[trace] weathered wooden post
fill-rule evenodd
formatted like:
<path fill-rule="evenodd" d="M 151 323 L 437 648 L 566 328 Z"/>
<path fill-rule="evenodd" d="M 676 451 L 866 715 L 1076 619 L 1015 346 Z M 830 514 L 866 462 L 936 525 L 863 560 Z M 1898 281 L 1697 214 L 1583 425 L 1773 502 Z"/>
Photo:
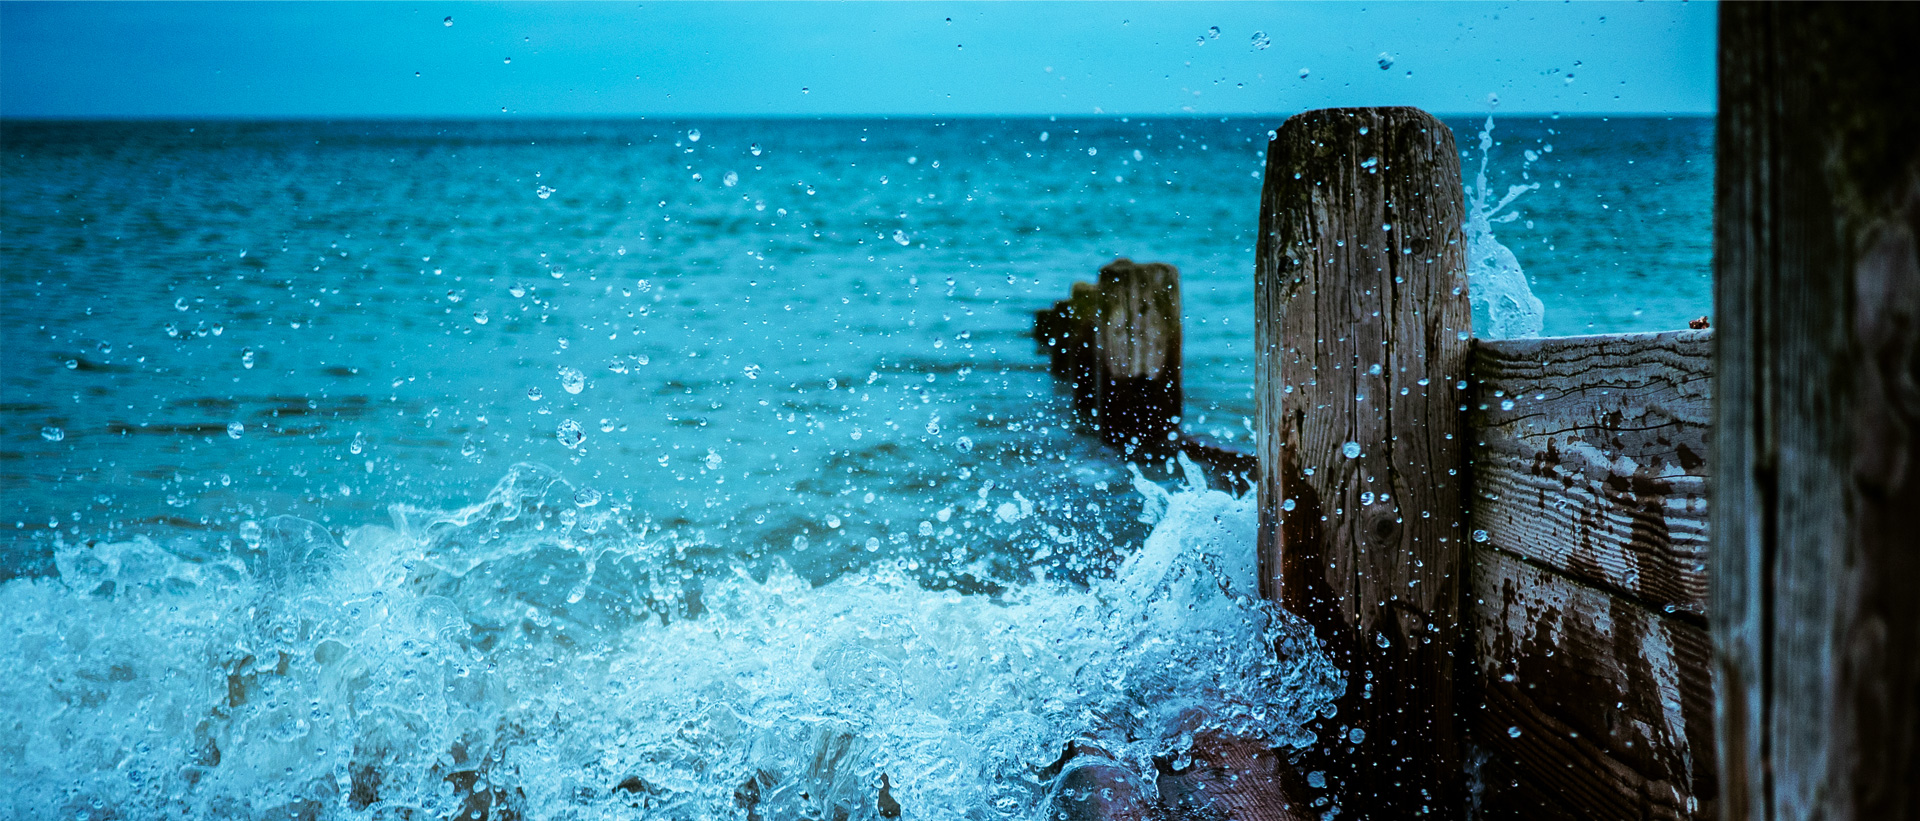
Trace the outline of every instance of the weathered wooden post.
<path fill-rule="evenodd" d="M 1263 592 L 1310 622 L 1350 682 L 1337 714 L 1321 722 L 1321 744 L 1303 764 L 1317 809 L 1337 805 L 1343 818 L 1383 819 L 1455 814 L 1462 805 L 1454 678 L 1461 594 L 1463 391 L 1470 345 L 1461 179 L 1453 135 L 1439 120 L 1413 107 L 1315 110 L 1290 118 L 1270 144 L 1263 188 L 1256 280 L 1256 373 L 1260 418 L 1259 534 Z"/>
<path fill-rule="evenodd" d="M 1094 282 L 1074 282 L 1063 315 L 1063 325 L 1067 335 L 1065 376 L 1069 381 L 1076 416 L 1084 422 L 1091 422 L 1095 417 L 1099 383 L 1097 342 L 1095 331 L 1102 304 L 1099 288 Z"/>
<path fill-rule="evenodd" d="M 1169 455 L 1179 448 L 1179 421 L 1182 410 L 1180 297 L 1178 269 L 1164 263 L 1137 264 L 1121 257 L 1101 269 L 1099 283 L 1100 310 L 1096 321 L 1094 351 L 1096 421 L 1103 440 L 1130 455 L 1155 457 Z"/>
<path fill-rule="evenodd" d="M 1713 633 L 1724 819 L 1920 820 L 1920 528 L 1913 520 L 1920 511 L 1920 61 L 1920 8 L 1910 4 L 1727 4 L 1721 6 L 1715 245 L 1715 387 L 1710 618 Z"/>

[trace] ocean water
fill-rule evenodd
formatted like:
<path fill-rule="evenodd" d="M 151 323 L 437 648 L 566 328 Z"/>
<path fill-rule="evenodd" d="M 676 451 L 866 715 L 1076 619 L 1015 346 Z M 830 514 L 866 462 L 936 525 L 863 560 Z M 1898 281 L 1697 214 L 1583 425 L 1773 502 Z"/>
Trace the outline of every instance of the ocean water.
<path fill-rule="evenodd" d="M 20 817 L 722 817 L 755 804 L 768 817 L 875 817 L 882 773 L 907 818 L 1021 818 L 1043 813 L 1052 784 L 1039 775 L 1074 738 L 1096 742 L 1145 778 L 1197 732 L 1224 731 L 1288 745 L 1341 684 L 1291 617 L 1252 599 L 1251 503 L 1183 480 L 1178 465 L 1148 465 L 1141 477 L 1076 429 L 1028 334 L 1032 315 L 1115 256 L 1172 262 L 1183 270 L 1189 427 L 1244 444 L 1252 415 L 1252 254 L 1265 140 L 1276 119 L 0 124 L 0 660 L 0 761 L 16 778 L 0 805 Z M 1499 119 L 1489 136 L 1491 199 L 1528 185 L 1489 225 L 1543 305 L 1543 334 L 1676 329 L 1710 309 L 1711 121 L 1703 119 Z M 1471 185 L 1483 119 L 1453 120 Z"/>

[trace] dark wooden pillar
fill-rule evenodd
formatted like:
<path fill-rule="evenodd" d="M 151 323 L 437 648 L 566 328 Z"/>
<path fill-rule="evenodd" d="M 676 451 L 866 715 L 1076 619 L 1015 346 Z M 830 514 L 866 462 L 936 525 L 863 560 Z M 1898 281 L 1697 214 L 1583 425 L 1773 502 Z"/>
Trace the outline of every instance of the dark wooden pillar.
<path fill-rule="evenodd" d="M 1726 819 L 1920 820 L 1920 542 L 1920 350 L 1920 50 L 1920 8 L 1910 4 L 1726 4 L 1721 5 L 1715 252 L 1715 394 L 1710 615 L 1714 640 L 1723 815 Z"/>
<path fill-rule="evenodd" d="M 1181 376 L 1181 309 L 1178 270 L 1165 263 L 1136 263 L 1121 257 L 1101 269 L 1098 288 L 1102 306 L 1095 326 L 1096 418 L 1103 440 L 1131 456 L 1160 457 L 1178 450 L 1179 425 L 1183 399 Z"/>
<path fill-rule="evenodd" d="M 1341 818 L 1388 819 L 1454 815 L 1461 806 L 1459 728 L 1454 703 L 1463 555 L 1463 402 L 1470 328 L 1460 168 L 1452 132 L 1432 116 L 1414 108 L 1312 110 L 1289 119 L 1270 144 L 1263 193 L 1256 280 L 1256 373 L 1260 418 L 1259 532 L 1263 591 L 1311 623 L 1350 682 L 1337 715 L 1320 723 L 1321 744 L 1300 769 L 1324 773 L 1325 789 L 1307 791 L 1341 809 Z"/>

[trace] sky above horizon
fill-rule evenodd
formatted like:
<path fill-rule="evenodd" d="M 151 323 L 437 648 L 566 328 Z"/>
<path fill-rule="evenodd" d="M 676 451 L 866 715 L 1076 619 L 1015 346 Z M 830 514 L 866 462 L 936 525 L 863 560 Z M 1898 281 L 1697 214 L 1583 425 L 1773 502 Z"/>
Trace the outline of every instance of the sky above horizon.
<path fill-rule="evenodd" d="M 1716 9 L 1713 3 L 1301 2 L 1297 3 L 991 2 L 340 3 L 0 2 L 0 116 L 77 118 L 238 117 L 245 118 L 654 116 L 1199 115 L 1266 114 L 1345 105 L 1416 105 L 1439 113 L 1708 114 L 1715 108 Z"/>

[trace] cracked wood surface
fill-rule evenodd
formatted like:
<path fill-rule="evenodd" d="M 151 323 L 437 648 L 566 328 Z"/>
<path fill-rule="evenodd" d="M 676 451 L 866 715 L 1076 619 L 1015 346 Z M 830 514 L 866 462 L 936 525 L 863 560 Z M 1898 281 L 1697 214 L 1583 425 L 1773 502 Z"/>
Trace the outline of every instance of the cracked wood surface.
<path fill-rule="evenodd" d="M 1573 578 L 1621 593 L 1652 607 L 1705 620 L 1707 599 L 1708 465 L 1711 413 L 1711 330 L 1476 341 L 1469 408 L 1474 486 L 1470 524 L 1490 545 L 1556 569 Z"/>
<path fill-rule="evenodd" d="M 1305 768 L 1325 771 L 1329 789 L 1305 799 L 1337 801 L 1345 817 L 1390 818 L 1456 814 L 1461 804 L 1454 651 L 1459 636 L 1463 502 L 1461 393 L 1454 387 L 1466 374 L 1469 332 L 1461 180 L 1453 134 L 1433 116 L 1412 107 L 1311 110 L 1287 120 L 1268 147 L 1256 261 L 1256 390 L 1260 411 L 1259 527 L 1262 592 L 1308 621 L 1351 683 L 1334 716 L 1316 723 L 1321 743 Z"/>

